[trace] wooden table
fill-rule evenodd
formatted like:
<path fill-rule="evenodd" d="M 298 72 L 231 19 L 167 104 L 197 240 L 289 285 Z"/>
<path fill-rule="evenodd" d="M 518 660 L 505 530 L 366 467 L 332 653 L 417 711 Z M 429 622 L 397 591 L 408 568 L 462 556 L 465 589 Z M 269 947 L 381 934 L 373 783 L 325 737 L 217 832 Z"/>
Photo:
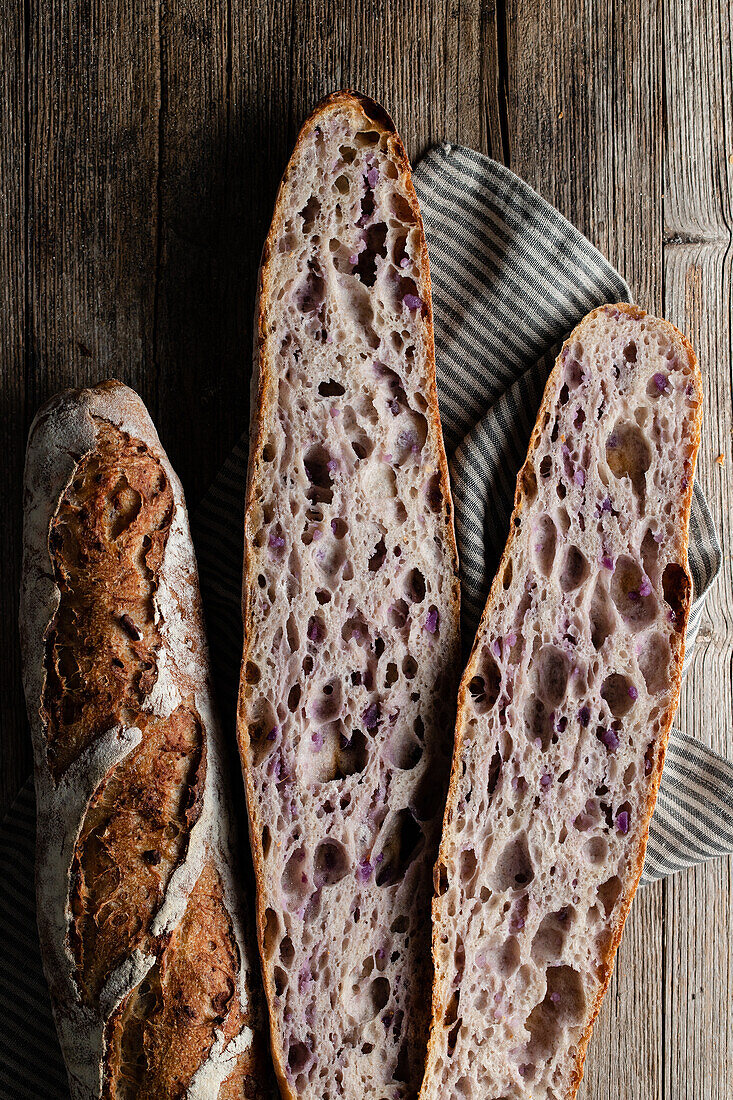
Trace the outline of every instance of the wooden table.
<path fill-rule="evenodd" d="M 278 179 L 301 121 L 321 95 L 340 86 L 355 86 L 381 99 L 392 112 L 413 159 L 438 138 L 478 147 L 510 165 L 568 217 L 621 269 L 640 304 L 671 319 L 689 335 L 701 355 L 708 407 L 698 472 L 727 548 L 731 546 L 732 409 L 731 400 L 733 149 L 731 9 L 713 0 L 546 1 L 406 0 L 389 4 L 306 0 L 105 0 L 6 0 L 1 25 L 0 163 L 2 230 L 0 237 L 0 502 L 2 737 L 0 812 L 7 807 L 31 768 L 16 637 L 23 448 L 28 425 L 38 404 L 58 388 L 115 375 L 140 390 L 194 506 L 246 423 L 254 277 Z M 730 862 L 719 861 L 643 890 L 637 897 L 590 1051 L 582 1096 L 588 1100 L 729 1100 L 733 1095 L 733 897 Z M 731 558 L 726 552 L 724 574 L 712 595 L 682 700 L 679 725 L 719 750 L 733 756 Z"/>

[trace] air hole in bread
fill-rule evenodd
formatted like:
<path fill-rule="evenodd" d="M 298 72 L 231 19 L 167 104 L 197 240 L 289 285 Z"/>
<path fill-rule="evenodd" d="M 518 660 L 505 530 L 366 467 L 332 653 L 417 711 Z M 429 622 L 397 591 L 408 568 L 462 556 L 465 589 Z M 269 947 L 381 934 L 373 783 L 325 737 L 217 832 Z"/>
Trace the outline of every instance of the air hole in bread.
<path fill-rule="evenodd" d="M 526 462 L 520 473 L 519 478 L 520 491 L 524 498 L 526 504 L 532 504 L 537 496 L 537 481 L 534 466 Z"/>
<path fill-rule="evenodd" d="M 597 651 L 601 649 L 605 642 L 612 633 L 614 628 L 613 610 L 609 596 L 600 578 L 596 583 L 589 611 L 589 622 L 591 633 L 591 640 L 594 647 Z"/>
<path fill-rule="evenodd" d="M 498 666 L 488 647 L 484 645 L 477 666 L 477 673 L 471 680 L 469 684 L 469 692 L 473 700 L 474 709 L 477 714 L 484 714 L 494 706 L 497 701 L 501 686 L 501 674 Z"/>
<path fill-rule="evenodd" d="M 560 579 L 560 586 L 565 593 L 570 592 L 581 586 L 588 577 L 590 569 L 588 561 L 578 547 L 572 545 L 566 548 Z"/>
<path fill-rule="evenodd" d="M 382 566 L 386 558 L 387 551 L 384 537 L 382 537 L 376 545 L 373 552 L 368 561 L 368 568 L 370 572 L 377 572 Z"/>
<path fill-rule="evenodd" d="M 330 722 L 339 717 L 342 708 L 343 684 L 340 678 L 331 678 L 321 685 L 320 689 L 316 692 L 310 707 L 310 716 L 320 722 Z"/>
<path fill-rule="evenodd" d="M 274 708 L 269 700 L 261 697 L 253 702 L 250 707 L 250 717 L 248 728 L 251 749 L 255 765 L 261 764 L 275 746 L 278 729 L 278 719 Z"/>
<path fill-rule="evenodd" d="M 533 670 L 537 694 L 551 707 L 558 706 L 565 697 L 570 669 L 570 663 L 568 657 L 556 647 L 551 645 L 545 645 L 540 650 L 535 659 Z"/>
<path fill-rule="evenodd" d="M 386 246 L 387 226 L 383 223 L 376 223 L 369 226 L 364 233 L 363 240 L 364 247 L 359 253 L 353 272 L 366 287 L 373 287 L 376 280 L 377 268 L 377 257 L 386 258 Z"/>
<path fill-rule="evenodd" d="M 320 396 L 328 397 L 339 396 L 343 396 L 345 393 L 345 387 L 340 383 L 331 378 L 327 381 L 321 382 L 318 387 L 318 392 Z"/>
<path fill-rule="evenodd" d="M 339 882 L 348 872 L 350 868 L 350 861 L 347 853 L 342 844 L 335 840 L 329 839 L 321 842 L 317 845 L 314 856 L 314 880 L 316 887 L 330 886 Z"/>
<path fill-rule="evenodd" d="M 620 895 L 622 887 L 621 879 L 617 876 L 613 876 L 600 885 L 598 889 L 598 896 L 604 910 L 606 917 L 610 916 Z"/>
<path fill-rule="evenodd" d="M 325 299 L 326 284 L 318 266 L 314 261 L 309 261 L 307 274 L 296 294 L 296 303 L 299 310 L 304 313 L 314 313 L 322 306 Z"/>
<path fill-rule="evenodd" d="M 310 894 L 310 887 L 306 867 L 306 856 L 305 849 L 301 846 L 292 853 L 287 862 L 283 871 L 281 883 L 283 894 L 287 901 L 289 910 L 298 909 Z"/>
<path fill-rule="evenodd" d="M 541 699 L 532 696 L 525 705 L 524 712 L 525 730 L 529 741 L 545 751 L 549 748 L 553 734 L 553 723 L 549 713 Z"/>
<path fill-rule="evenodd" d="M 495 791 L 501 774 L 502 756 L 498 748 L 490 761 L 487 784 L 487 793 L 490 797 Z"/>
<path fill-rule="evenodd" d="M 658 575 L 658 568 L 660 545 L 654 533 L 650 527 L 645 533 L 642 543 L 641 551 L 644 570 L 647 576 L 653 578 Z"/>
<path fill-rule="evenodd" d="M 558 961 L 562 954 L 571 923 L 568 910 L 564 909 L 547 915 L 542 920 L 532 941 L 531 956 L 534 962 L 543 967 L 550 963 Z"/>
<path fill-rule="evenodd" d="M 613 673 L 604 680 L 601 689 L 601 696 L 607 703 L 612 714 L 616 718 L 622 717 L 628 713 L 638 695 L 635 687 L 630 679 L 623 674 Z"/>
<path fill-rule="evenodd" d="M 591 864 L 597 865 L 602 863 L 608 858 L 608 842 L 604 836 L 596 836 L 591 838 L 586 842 L 584 850 L 586 857 Z"/>
<path fill-rule="evenodd" d="M 280 934 L 280 920 L 278 915 L 273 909 L 268 907 L 265 913 L 265 927 L 263 935 L 263 945 L 265 954 L 268 958 L 273 954 L 279 940 Z"/>
<path fill-rule="evenodd" d="M 300 685 L 296 683 L 291 688 L 288 695 L 287 704 L 289 710 L 293 713 L 296 711 L 300 702 L 302 691 Z"/>
<path fill-rule="evenodd" d="M 637 496 L 643 500 L 646 487 L 646 474 L 651 464 L 651 449 L 644 433 L 635 422 L 622 420 L 617 422 L 606 441 L 606 457 L 608 465 L 616 478 L 621 479 L 628 477 Z"/>
<path fill-rule="evenodd" d="M 665 601 L 670 609 L 669 617 L 674 626 L 675 631 L 682 632 L 684 628 L 686 612 L 689 605 L 690 595 L 690 578 L 679 563 L 671 562 L 665 568 L 662 575 L 662 586 Z"/>
<path fill-rule="evenodd" d="M 418 670 L 418 666 L 416 660 L 409 654 L 403 658 L 402 669 L 403 674 L 407 680 L 411 680 L 415 678 Z"/>
<path fill-rule="evenodd" d="M 538 567 L 544 576 L 550 576 L 556 553 L 557 529 L 551 516 L 543 513 L 535 522 L 533 526 L 533 548 Z"/>
<path fill-rule="evenodd" d="M 332 457 L 322 444 L 316 444 L 310 448 L 304 459 L 305 470 L 310 484 L 307 494 L 309 500 L 314 503 L 331 504 L 333 498 Z"/>
<path fill-rule="evenodd" d="M 385 753 L 387 760 L 400 770 L 408 771 L 417 766 L 423 756 L 423 750 L 417 738 L 412 734 L 406 734 L 402 731 L 396 729 L 390 736 L 387 743 Z"/>
<path fill-rule="evenodd" d="M 527 1046 L 527 1056 L 535 1061 L 543 1061 L 550 1055 L 556 1044 L 562 1030 L 575 1026 L 581 1021 L 585 1012 L 586 1001 L 581 976 L 569 966 L 548 967 L 546 976 L 547 980 L 547 992 L 542 1002 L 533 1009 L 527 1020 L 526 1027 L 530 1034 L 530 1041 Z"/>
<path fill-rule="evenodd" d="M 307 1045 L 302 1042 L 296 1042 L 290 1046 L 288 1053 L 288 1067 L 293 1075 L 298 1074 L 308 1066 L 312 1060 L 313 1056 Z"/>
<path fill-rule="evenodd" d="M 424 600 L 426 593 L 426 587 L 424 575 L 419 569 L 415 568 L 411 570 L 406 579 L 404 591 L 407 599 L 413 603 L 420 603 Z"/>
<path fill-rule="evenodd" d="M 372 1016 L 375 1016 L 386 1007 L 390 997 L 391 989 L 389 980 L 385 976 L 381 976 L 374 979 L 369 986 L 369 997 L 371 1004 Z"/>
<path fill-rule="evenodd" d="M 252 685 L 259 683 L 261 676 L 261 672 L 258 666 L 252 662 L 247 662 L 245 668 L 245 682 Z"/>
<path fill-rule="evenodd" d="M 390 195 L 389 200 L 389 207 L 391 212 L 399 222 L 406 226 L 414 225 L 415 221 L 415 215 L 411 206 L 407 199 L 400 192 L 393 190 Z"/>
<path fill-rule="evenodd" d="M 472 896 L 471 890 L 478 870 L 478 861 L 474 850 L 470 848 L 461 853 L 459 867 L 459 874 L 462 885 L 467 896 Z"/>
<path fill-rule="evenodd" d="M 521 833 L 507 844 L 497 859 L 494 867 L 492 879 L 492 889 L 499 893 L 521 890 L 534 879 L 534 871 L 525 834 Z"/>
<path fill-rule="evenodd" d="M 580 362 L 575 357 L 569 357 L 566 363 L 564 376 L 566 384 L 570 389 L 575 389 L 584 381 L 584 373 Z"/>
<path fill-rule="evenodd" d="M 391 625 L 398 629 L 402 629 L 407 624 L 409 616 L 409 609 L 407 604 L 403 599 L 398 599 L 392 604 L 388 610 L 388 618 Z"/>
<path fill-rule="evenodd" d="M 398 812 L 393 818 L 387 829 L 380 853 L 382 857 L 376 877 L 376 885 L 381 886 L 391 886 L 403 879 L 409 867 L 423 849 L 425 841 L 422 829 L 412 812 L 407 808 Z"/>
<path fill-rule="evenodd" d="M 611 597 L 619 613 L 631 631 L 639 631 L 653 622 L 657 614 L 657 604 L 650 584 L 636 561 L 627 555 L 622 555 L 618 559 L 611 581 Z"/>
<path fill-rule="evenodd" d="M 427 484 L 426 493 L 426 498 L 429 508 L 434 514 L 438 514 L 441 510 L 443 505 L 443 497 L 440 473 L 436 471 L 430 478 Z"/>
<path fill-rule="evenodd" d="M 671 654 L 668 638 L 660 634 L 653 634 L 643 640 L 638 657 L 639 666 L 648 692 L 652 696 L 669 688 L 669 665 Z"/>
<path fill-rule="evenodd" d="M 303 221 L 303 232 L 308 233 L 313 229 L 321 209 L 321 204 L 316 196 L 311 196 L 300 212 L 300 216 Z"/>

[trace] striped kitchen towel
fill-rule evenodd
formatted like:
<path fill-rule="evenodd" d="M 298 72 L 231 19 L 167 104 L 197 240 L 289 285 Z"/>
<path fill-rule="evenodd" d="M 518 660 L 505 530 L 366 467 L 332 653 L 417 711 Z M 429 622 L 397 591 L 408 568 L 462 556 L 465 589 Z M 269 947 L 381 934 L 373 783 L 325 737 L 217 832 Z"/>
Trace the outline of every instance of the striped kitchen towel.
<path fill-rule="evenodd" d="M 432 268 L 438 384 L 442 421 L 450 462 L 461 567 L 464 641 L 469 645 L 505 542 L 516 480 L 558 343 L 586 312 L 605 302 L 631 300 L 627 284 L 577 230 L 509 170 L 470 149 L 442 144 L 429 152 L 413 174 L 424 217 Z M 67 1098 L 65 1076 L 53 1028 L 36 935 L 33 892 L 34 804 L 30 782 L 23 790 L 0 831 L 0 927 L 3 955 L 0 964 L 0 1099 Z M 733 850 L 733 765 L 692 738 L 673 732 L 650 834 L 643 883 Z M 247 451 L 246 438 L 232 453 L 192 520 L 218 697 L 226 728 L 232 731 L 241 648 L 240 597 L 244 491 Z M 703 493 L 695 486 L 689 555 L 696 593 L 686 641 L 689 661 L 707 593 L 721 565 L 721 550 Z"/>

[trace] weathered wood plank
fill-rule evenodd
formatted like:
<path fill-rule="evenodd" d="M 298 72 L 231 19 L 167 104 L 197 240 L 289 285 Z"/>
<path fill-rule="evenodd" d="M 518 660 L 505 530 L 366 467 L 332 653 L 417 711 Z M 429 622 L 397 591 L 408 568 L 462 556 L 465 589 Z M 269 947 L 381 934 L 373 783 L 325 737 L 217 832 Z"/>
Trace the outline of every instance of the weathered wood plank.
<path fill-rule="evenodd" d="M 139 388 L 146 401 L 155 395 L 152 343 L 154 295 L 158 101 L 157 18 L 154 0 L 116 0 L 97 9 L 93 4 L 36 3 L 31 2 L 28 86 L 30 122 L 29 145 L 29 296 L 31 344 L 27 384 L 31 407 L 64 385 L 87 383 L 115 373 Z"/>
<path fill-rule="evenodd" d="M 158 382 L 157 426 L 186 491 L 189 507 L 194 507 L 242 432 L 246 414 L 245 396 L 248 386 L 248 346 L 242 342 L 252 308 L 248 297 L 257 256 L 250 241 L 242 238 L 242 224 L 248 218 L 247 206 L 242 206 L 240 181 L 230 164 L 230 119 L 231 115 L 230 32 L 227 5 L 214 0 L 192 0 L 184 5 L 164 4 L 160 7 L 160 58 L 161 92 L 158 126 L 159 154 L 154 356 Z"/>
<path fill-rule="evenodd" d="M 699 355 L 705 384 L 706 413 L 698 471 L 726 549 L 730 546 L 733 504 L 731 376 L 733 372 L 731 245 L 733 220 L 733 100 L 730 7 L 706 0 L 693 7 L 665 1 L 664 19 L 667 63 L 664 228 L 664 307 L 667 315 L 689 335 Z M 733 1095 L 733 964 L 731 860 L 723 860 L 679 875 L 665 883 L 666 912 L 665 959 L 665 1077 L 670 1095 L 722 1100 Z M 678 724 L 725 755 L 733 755 L 733 695 L 731 679 L 733 644 L 729 595 L 733 578 L 730 553 L 725 553 L 722 577 L 711 594 L 693 665 L 682 695 Z"/>
<path fill-rule="evenodd" d="M 25 33 L 22 6 L 7 0 L 2 5 L 0 24 L 0 217 L 2 228 L 0 235 L 0 452 L 3 457 L 0 475 L 0 498 L 3 502 L 0 544 L 2 583 L 0 587 L 0 668 L 2 672 L 2 736 L 0 740 L 0 817 L 4 813 L 30 769 L 30 742 L 25 727 L 25 716 L 20 681 L 20 665 L 17 632 L 18 593 L 20 573 L 18 546 L 20 539 L 20 493 L 24 448 L 25 390 L 24 368 L 25 338 L 25 84 L 24 79 Z"/>
<path fill-rule="evenodd" d="M 30 771 L 30 743 L 22 698 L 16 628 L 22 516 L 21 482 L 26 432 L 38 405 L 56 390 L 72 384 L 92 383 L 113 374 L 138 387 L 155 412 L 156 383 L 152 355 L 155 249 L 155 189 L 157 150 L 157 42 L 155 0 L 114 0 L 97 10 L 93 4 L 67 5 L 59 2 L 18 4 L 7 1 L 0 34 L 3 38 L 0 143 L 4 198 L 0 272 L 3 336 L 0 352 L 2 383 L 3 521 L 0 655 L 3 699 L 0 813 L 5 810 Z"/>
<path fill-rule="evenodd" d="M 528 181 L 601 249 L 626 277 L 637 300 L 652 311 L 661 308 L 662 76 L 661 23 L 654 0 L 631 0 L 623 5 L 579 4 L 556 0 L 540 6 L 524 0 L 510 0 L 506 11 L 509 165 Z M 637 894 L 618 955 L 616 969 L 591 1041 L 580 1096 L 585 1100 L 616 1100 L 620 1096 L 643 1100 L 666 1099 L 663 1083 L 664 1014 L 662 992 L 662 945 L 664 909 L 661 885 L 654 885 Z"/>

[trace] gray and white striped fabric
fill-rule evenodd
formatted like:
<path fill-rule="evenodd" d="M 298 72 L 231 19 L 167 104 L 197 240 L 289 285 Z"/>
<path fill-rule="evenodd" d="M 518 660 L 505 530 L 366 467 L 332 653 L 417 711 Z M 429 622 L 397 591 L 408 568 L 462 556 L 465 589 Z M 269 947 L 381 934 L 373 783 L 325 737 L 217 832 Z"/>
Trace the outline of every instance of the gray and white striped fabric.
<path fill-rule="evenodd" d="M 461 566 L 464 640 L 469 646 L 505 541 L 515 484 L 557 345 L 587 311 L 607 301 L 631 300 L 628 286 L 586 239 L 509 170 L 467 148 L 444 145 L 431 149 L 413 174 L 425 221 L 432 269 L 438 380 L 442 422 L 450 461 Z M 0 831 L 0 857 L 4 873 L 0 882 L 0 1016 L 0 1100 L 68 1097 L 40 963 L 33 894 L 34 800 L 30 782 L 23 790 Z M 671 738 L 642 880 L 646 882 L 733 850 L 733 764 L 676 730 Z M 232 731 L 241 645 L 240 597 L 244 490 L 247 450 L 246 439 L 234 450 L 193 519 L 216 688 L 226 728 Z M 689 659 L 707 591 L 720 568 L 721 550 L 704 497 L 695 486 L 689 560 L 695 583 L 695 602 L 688 632 Z"/>

